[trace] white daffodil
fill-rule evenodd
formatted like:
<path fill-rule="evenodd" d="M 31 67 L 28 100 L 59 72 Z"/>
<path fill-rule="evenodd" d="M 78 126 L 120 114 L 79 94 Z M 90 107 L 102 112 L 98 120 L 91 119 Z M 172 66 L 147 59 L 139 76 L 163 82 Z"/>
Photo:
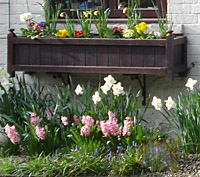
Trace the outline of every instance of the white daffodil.
<path fill-rule="evenodd" d="M 21 14 L 20 16 L 20 20 L 21 22 L 25 22 L 25 21 L 29 20 L 32 15 L 32 14 L 28 12 L 28 13 Z"/>
<path fill-rule="evenodd" d="M 1 83 L 1 84 L 7 92 L 9 92 L 7 91 L 11 88 L 9 87 L 13 87 L 13 84 L 8 81 L 10 80 L 6 80 Z"/>
<path fill-rule="evenodd" d="M 104 85 L 100 87 L 104 94 L 107 95 L 107 92 L 111 89 L 112 85 L 113 84 L 105 83 Z"/>
<path fill-rule="evenodd" d="M 82 95 L 84 93 L 84 89 L 78 84 L 75 90 L 76 95 Z"/>
<path fill-rule="evenodd" d="M 170 97 L 169 95 L 168 100 L 165 100 L 166 106 L 169 111 L 171 108 L 176 108 L 176 105 L 171 96 Z"/>
<path fill-rule="evenodd" d="M 6 92 L 0 88 L 0 97 Z"/>
<path fill-rule="evenodd" d="M 105 80 L 107 84 L 112 84 L 116 83 L 116 80 L 110 75 L 109 75 L 103 79 Z"/>
<path fill-rule="evenodd" d="M 125 93 L 123 89 L 124 89 L 121 85 L 120 81 L 119 83 L 118 83 L 112 86 L 114 87 L 112 87 L 113 93 L 115 96 L 119 96 L 120 94 L 124 95 Z"/>
<path fill-rule="evenodd" d="M 101 101 L 101 98 L 98 91 L 97 90 L 93 96 L 92 95 L 92 99 L 94 103 L 95 104 L 96 104 Z"/>
<path fill-rule="evenodd" d="M 153 105 L 155 109 L 161 111 L 162 107 L 162 103 L 161 99 L 160 99 L 155 96 L 154 96 L 151 104 Z"/>
<path fill-rule="evenodd" d="M 193 90 L 194 86 L 197 82 L 197 80 L 193 80 L 192 78 L 189 78 L 187 81 L 186 85 L 184 86 L 190 88 L 190 90 Z"/>
<path fill-rule="evenodd" d="M 1 76 L 4 80 L 8 80 L 10 76 L 9 73 L 4 70 L 1 70 L 0 74 Z"/>

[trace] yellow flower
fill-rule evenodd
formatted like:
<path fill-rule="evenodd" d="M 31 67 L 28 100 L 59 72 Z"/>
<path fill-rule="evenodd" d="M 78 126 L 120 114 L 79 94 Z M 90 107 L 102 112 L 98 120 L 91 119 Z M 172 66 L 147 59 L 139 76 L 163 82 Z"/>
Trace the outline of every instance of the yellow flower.
<path fill-rule="evenodd" d="M 145 22 L 141 22 L 140 24 L 135 26 L 135 28 L 138 34 L 141 30 L 143 32 L 144 31 L 148 28 L 146 23 Z"/>
<path fill-rule="evenodd" d="M 69 32 L 68 34 L 67 30 L 63 29 L 62 30 L 58 30 L 56 34 L 55 32 L 55 36 L 58 37 L 65 38 L 63 37 L 69 36 Z"/>
<path fill-rule="evenodd" d="M 127 8 L 126 6 L 123 10 L 124 15 L 125 14 L 127 10 Z"/>
<path fill-rule="evenodd" d="M 98 11 L 94 11 L 93 15 L 94 14 L 96 17 L 98 15 Z"/>
<path fill-rule="evenodd" d="M 140 26 L 140 30 L 143 31 L 144 31 L 148 28 L 146 23 L 144 22 L 142 22 L 138 25 Z"/>
<path fill-rule="evenodd" d="M 65 17 L 65 12 L 62 12 L 60 15 L 60 17 Z"/>
<path fill-rule="evenodd" d="M 139 25 L 136 25 L 135 27 L 138 34 L 140 32 L 140 28 Z"/>

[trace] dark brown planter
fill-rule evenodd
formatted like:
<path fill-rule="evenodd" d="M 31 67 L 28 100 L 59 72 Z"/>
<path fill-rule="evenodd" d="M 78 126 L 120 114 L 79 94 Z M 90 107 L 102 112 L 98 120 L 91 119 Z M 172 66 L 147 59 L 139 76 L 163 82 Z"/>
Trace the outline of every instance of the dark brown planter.
<path fill-rule="evenodd" d="M 90 39 L 84 38 L 78 39 L 72 38 L 74 39 L 67 38 L 63 39 L 59 38 L 45 38 L 35 39 L 16 37 L 13 32 L 8 35 L 8 72 L 13 75 L 15 71 L 38 72 L 54 72 L 77 73 L 110 73 L 133 74 L 155 74 L 166 75 L 168 80 L 173 80 L 174 74 L 179 73 L 186 76 L 187 66 L 187 46 L 186 37 L 182 36 L 174 38 L 174 36 L 170 35 L 165 39 L 146 40 L 124 39 L 104 39 L 94 38 Z"/>

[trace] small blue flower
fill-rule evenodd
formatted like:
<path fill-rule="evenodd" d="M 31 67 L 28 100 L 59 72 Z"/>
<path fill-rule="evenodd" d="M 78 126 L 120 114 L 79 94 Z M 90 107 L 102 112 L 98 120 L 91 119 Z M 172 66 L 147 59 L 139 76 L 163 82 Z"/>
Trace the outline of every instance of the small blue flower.
<path fill-rule="evenodd" d="M 109 163 L 112 159 L 112 151 L 110 151 L 109 156 Z"/>
<path fill-rule="evenodd" d="M 110 161 L 108 162 L 112 161 L 112 157 L 110 155 L 108 160 Z"/>
<path fill-rule="evenodd" d="M 139 149 L 136 149 L 137 154 L 139 151 Z"/>
<path fill-rule="evenodd" d="M 55 156 L 59 155 L 58 154 L 58 151 L 56 149 Z"/>
<path fill-rule="evenodd" d="M 49 154 L 49 160 L 52 160 L 53 158 L 53 154 L 51 157 Z"/>
<path fill-rule="evenodd" d="M 119 144 L 119 148 L 120 154 L 122 151 L 122 146 L 120 142 Z"/>
<path fill-rule="evenodd" d="M 159 151 L 158 147 L 155 147 L 156 154 L 157 153 L 159 153 Z"/>
<path fill-rule="evenodd" d="M 93 155 L 95 155 L 93 156 L 97 155 L 98 151 L 98 149 L 96 149 Z"/>
<path fill-rule="evenodd" d="M 128 152 L 130 148 L 127 144 L 127 150 Z"/>
<path fill-rule="evenodd" d="M 77 144 L 75 147 L 75 151 L 78 151 L 79 149 Z"/>
<path fill-rule="evenodd" d="M 44 27 L 46 24 L 46 22 L 41 22 L 38 24 L 42 27 Z"/>
<path fill-rule="evenodd" d="M 137 143 L 134 141 L 133 140 L 132 145 L 136 148 L 137 147 Z"/>

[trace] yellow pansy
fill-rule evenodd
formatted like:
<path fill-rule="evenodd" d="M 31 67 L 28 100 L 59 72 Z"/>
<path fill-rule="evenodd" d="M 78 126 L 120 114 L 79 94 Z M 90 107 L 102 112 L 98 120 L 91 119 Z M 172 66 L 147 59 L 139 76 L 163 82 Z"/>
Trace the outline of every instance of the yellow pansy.
<path fill-rule="evenodd" d="M 138 25 L 140 26 L 140 30 L 143 31 L 144 31 L 148 28 L 146 23 L 144 22 L 142 22 Z"/>
<path fill-rule="evenodd" d="M 148 28 L 146 23 L 145 22 L 141 22 L 140 24 L 135 26 L 135 28 L 138 34 L 141 30 L 143 32 L 144 31 Z"/>
<path fill-rule="evenodd" d="M 56 34 L 55 32 L 55 36 L 58 37 L 63 38 L 70 35 L 69 34 L 67 31 L 68 30 L 62 29 L 62 30 L 58 30 Z"/>

